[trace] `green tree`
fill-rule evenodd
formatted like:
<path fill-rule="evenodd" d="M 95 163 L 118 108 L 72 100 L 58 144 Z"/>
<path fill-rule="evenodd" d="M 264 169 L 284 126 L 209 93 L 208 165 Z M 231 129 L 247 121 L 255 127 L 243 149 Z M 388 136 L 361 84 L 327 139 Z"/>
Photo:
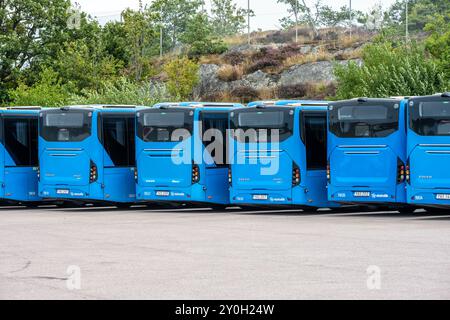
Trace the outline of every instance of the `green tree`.
<path fill-rule="evenodd" d="M 188 99 L 191 95 L 194 88 L 199 82 L 199 77 L 198 72 L 199 68 L 198 64 L 191 60 L 186 57 L 180 57 L 182 58 L 175 59 L 165 65 L 164 70 L 168 74 L 167 88 L 169 93 L 174 99 L 179 100 L 183 100 Z"/>
<path fill-rule="evenodd" d="M 363 49 L 363 63 L 361 66 L 352 61 L 347 65 L 336 64 L 334 72 L 336 76 L 338 85 L 337 92 L 337 98 L 343 99 L 364 96 L 376 97 L 405 96 L 427 95 L 445 91 L 449 84 L 443 72 L 433 60 L 428 59 L 424 47 L 413 43 L 411 47 L 405 46 L 394 48 L 388 43 L 381 44 L 377 43 L 368 45 Z"/>
<path fill-rule="evenodd" d="M 68 16 L 67 11 L 70 6 L 70 1 L 66 0 L 0 0 L 0 101 L 7 100 L 7 90 L 15 86 L 24 68 L 28 68 L 51 56 L 55 48 L 64 36 L 63 34 L 68 32 L 67 25 Z"/>
<path fill-rule="evenodd" d="M 175 48 L 181 35 L 186 29 L 192 18 L 196 16 L 204 2 L 203 0 L 154 0 L 148 9 L 149 12 L 156 15 L 156 20 L 163 30 L 163 37 L 170 37 L 170 42 L 169 49 Z"/>
<path fill-rule="evenodd" d="M 231 36 L 236 34 L 242 32 L 246 25 L 246 19 L 248 12 L 246 9 L 238 8 L 236 4 L 231 0 L 211 0 L 211 22 L 215 34 L 220 37 Z M 254 15 L 253 10 L 249 14 Z"/>
<path fill-rule="evenodd" d="M 65 43 L 60 50 L 53 64 L 54 69 L 63 83 L 70 84 L 75 92 L 79 92 L 84 89 L 98 88 L 99 83 L 104 80 L 116 77 L 123 66 L 122 62 L 109 55 L 105 54 L 101 48 L 91 48 L 82 40 Z"/>
<path fill-rule="evenodd" d="M 31 87 L 20 81 L 17 88 L 11 89 L 8 93 L 11 98 L 9 105 L 16 106 L 36 106 L 55 107 L 64 105 L 68 102 L 70 95 L 68 88 L 59 81 L 56 73 L 51 69 L 44 69 L 39 80 Z"/>
<path fill-rule="evenodd" d="M 301 24 L 307 24 L 312 30 L 315 38 L 318 34 L 318 29 L 320 22 L 320 14 L 322 6 L 322 0 L 316 0 L 312 6 L 308 6 L 305 0 L 277 0 L 278 3 L 282 3 L 288 5 L 288 13 L 291 15 L 280 20 L 282 25 L 286 27 L 290 27 L 295 26 L 296 34 L 296 42 L 298 42 L 298 26 Z"/>
<path fill-rule="evenodd" d="M 227 48 L 223 41 L 215 36 L 213 32 L 213 28 L 208 19 L 207 15 L 203 13 L 199 13 L 194 16 L 190 21 L 180 38 L 181 42 L 189 47 L 189 51 L 188 53 L 190 57 L 196 57 L 207 54 L 220 54 L 226 51 Z"/>
<path fill-rule="evenodd" d="M 141 8 L 140 10 L 136 11 L 129 9 L 125 10 L 122 14 L 124 21 L 124 29 L 128 43 L 129 52 L 130 58 L 128 67 L 131 74 L 134 75 L 134 79 L 137 81 L 141 80 L 145 72 L 146 62 L 148 61 L 148 57 L 154 52 L 152 49 L 152 45 L 156 36 L 154 21 L 154 15 L 148 10 L 145 11 Z"/>
<path fill-rule="evenodd" d="M 450 81 L 450 14 L 445 15 L 436 15 L 434 21 L 427 24 L 425 28 L 426 31 L 432 33 L 426 41 L 426 46 L 427 50 L 431 53 L 436 60 L 436 62 L 442 69 L 448 80 Z"/>

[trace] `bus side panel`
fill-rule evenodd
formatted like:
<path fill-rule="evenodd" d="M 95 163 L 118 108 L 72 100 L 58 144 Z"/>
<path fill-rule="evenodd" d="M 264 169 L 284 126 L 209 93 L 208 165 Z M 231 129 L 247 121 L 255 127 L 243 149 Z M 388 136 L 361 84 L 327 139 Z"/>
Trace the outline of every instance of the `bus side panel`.
<path fill-rule="evenodd" d="M 38 196 L 38 181 L 37 172 L 35 168 L 27 167 L 16 167 L 14 168 L 6 168 L 5 171 L 4 183 L 5 187 L 4 190 L 5 198 L 16 201 L 37 201 L 42 200 Z"/>
<path fill-rule="evenodd" d="M 106 201 L 121 202 L 135 202 L 136 198 L 136 194 L 134 174 L 134 169 L 129 167 L 123 168 L 119 168 L 105 168 L 103 173 L 104 189 L 104 198 Z"/>
<path fill-rule="evenodd" d="M 206 198 L 208 202 L 223 204 L 229 204 L 229 193 L 228 172 L 228 168 L 206 168 L 205 173 L 206 171 L 205 184 L 207 187 L 206 194 Z"/>
<path fill-rule="evenodd" d="M 5 169 L 4 164 L 5 166 L 4 160 L 4 156 L 5 152 L 4 147 L 0 142 L 0 199 L 4 198 L 5 192 L 5 180 L 4 173 Z"/>

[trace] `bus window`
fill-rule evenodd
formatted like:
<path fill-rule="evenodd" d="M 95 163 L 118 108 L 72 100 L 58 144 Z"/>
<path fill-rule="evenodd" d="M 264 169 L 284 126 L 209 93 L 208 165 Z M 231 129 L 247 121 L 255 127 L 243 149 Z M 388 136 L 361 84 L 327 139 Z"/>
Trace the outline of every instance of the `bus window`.
<path fill-rule="evenodd" d="M 227 166 L 227 139 L 228 117 L 228 113 L 208 112 L 202 112 L 201 115 L 202 126 L 202 130 L 201 134 L 203 143 L 209 152 L 215 163 L 218 167 Z M 221 142 L 219 146 L 216 135 L 220 133 L 221 137 Z M 208 130 L 215 129 L 219 131 L 215 133 Z"/>
<path fill-rule="evenodd" d="M 242 143 L 272 142 L 275 129 L 278 133 L 279 142 L 286 140 L 293 134 L 294 109 L 283 108 L 283 110 L 277 109 L 268 109 L 264 110 L 258 109 L 247 111 L 231 112 L 231 120 L 232 128 L 234 131 L 233 138 Z"/>
<path fill-rule="evenodd" d="M 7 151 L 10 155 L 17 166 L 38 166 L 38 154 L 37 137 L 38 133 L 37 124 L 37 119 L 30 119 L 24 118 L 12 117 L 10 118 L 4 118 L 4 144 Z"/>
<path fill-rule="evenodd" d="M 180 135 L 187 134 L 192 136 L 193 118 L 194 113 L 192 110 L 188 111 L 160 110 L 157 111 L 153 110 L 147 112 L 143 112 L 138 119 L 138 135 L 144 142 L 177 142 L 181 140 Z M 183 129 L 183 133 L 176 130 Z M 174 135 L 175 132 L 181 133 Z"/>
<path fill-rule="evenodd" d="M 66 111 L 68 112 L 61 111 L 53 112 L 55 111 L 44 112 L 41 118 L 41 135 L 44 140 L 51 142 L 78 142 L 85 139 L 91 135 L 92 113 L 91 111 Z"/>
<path fill-rule="evenodd" d="M 365 138 L 386 137 L 397 131 L 399 127 L 399 111 L 398 104 L 394 106 L 394 104 L 387 104 L 383 105 L 364 105 L 342 106 L 333 108 L 330 112 L 330 131 L 338 137 L 349 138 Z"/>
<path fill-rule="evenodd" d="M 122 114 L 118 115 L 101 115 L 102 131 L 102 143 L 106 152 L 108 153 L 115 167 L 127 167 L 135 165 L 135 143 L 134 136 L 135 138 L 134 127 L 134 115 L 127 115 Z"/>
<path fill-rule="evenodd" d="M 304 141 L 306 149 L 307 169 L 310 170 L 326 170 L 327 162 L 327 124 L 326 115 L 310 114 L 305 114 L 303 118 L 302 140 Z"/>
<path fill-rule="evenodd" d="M 450 102 L 444 101 L 435 101 L 433 102 L 422 102 L 414 105 L 411 109 L 411 129 L 418 134 L 424 136 L 450 136 Z"/>

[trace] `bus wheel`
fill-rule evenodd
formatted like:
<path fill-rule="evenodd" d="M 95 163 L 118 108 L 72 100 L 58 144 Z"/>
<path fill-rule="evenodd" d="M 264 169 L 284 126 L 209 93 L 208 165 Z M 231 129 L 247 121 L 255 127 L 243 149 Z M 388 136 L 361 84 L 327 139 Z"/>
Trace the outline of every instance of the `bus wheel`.
<path fill-rule="evenodd" d="M 415 212 L 417 208 L 412 206 L 408 206 L 406 207 L 402 207 L 397 210 L 399 212 L 403 214 L 411 214 Z"/>
<path fill-rule="evenodd" d="M 119 203 L 114 205 L 119 209 L 129 209 L 131 206 L 131 204 L 123 203 Z"/>
<path fill-rule="evenodd" d="M 226 210 L 227 206 L 225 205 L 211 205 L 210 208 L 211 206 L 212 210 L 217 211 L 222 211 Z"/>
<path fill-rule="evenodd" d="M 28 208 L 33 209 L 38 208 L 39 204 L 40 203 L 29 202 L 31 203 L 25 203 L 25 206 Z"/>

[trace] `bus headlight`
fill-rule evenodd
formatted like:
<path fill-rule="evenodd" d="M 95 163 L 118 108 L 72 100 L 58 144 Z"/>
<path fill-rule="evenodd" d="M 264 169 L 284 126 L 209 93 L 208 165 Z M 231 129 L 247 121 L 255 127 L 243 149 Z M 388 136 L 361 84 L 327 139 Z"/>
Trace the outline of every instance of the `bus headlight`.
<path fill-rule="evenodd" d="M 97 167 L 93 161 L 91 159 L 90 164 L 90 183 L 97 181 L 98 177 L 98 171 Z"/>

